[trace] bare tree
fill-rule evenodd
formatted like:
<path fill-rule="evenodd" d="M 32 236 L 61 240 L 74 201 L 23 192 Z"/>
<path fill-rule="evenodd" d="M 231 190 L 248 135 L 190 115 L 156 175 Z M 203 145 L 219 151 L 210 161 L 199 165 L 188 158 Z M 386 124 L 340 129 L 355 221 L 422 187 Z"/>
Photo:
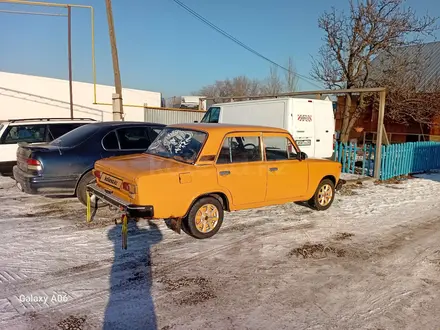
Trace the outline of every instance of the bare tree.
<path fill-rule="evenodd" d="M 288 92 L 293 92 L 297 90 L 298 77 L 297 77 L 295 68 L 291 57 L 289 57 L 287 67 L 288 71 L 286 71 L 285 76 L 285 91 Z"/>
<path fill-rule="evenodd" d="M 271 68 L 270 66 L 270 71 L 269 75 L 265 80 L 265 84 L 264 82 L 262 93 L 268 95 L 277 95 L 283 92 L 284 90 L 283 82 L 278 73 L 278 70 L 276 66 L 272 66 Z"/>
<path fill-rule="evenodd" d="M 297 86 L 297 78 L 292 59 L 289 57 L 287 69 L 288 69 L 285 75 L 285 82 L 280 75 L 276 66 L 270 67 L 268 78 L 261 80 L 255 79 L 251 79 L 245 76 L 240 76 L 230 79 L 222 80 L 218 80 L 213 84 L 204 86 L 199 90 L 191 94 L 194 95 L 202 95 L 208 97 L 228 97 L 247 96 L 270 95 L 274 96 L 284 92 L 292 92 L 296 90 Z"/>
<path fill-rule="evenodd" d="M 383 56 L 375 60 L 380 70 L 373 70 L 372 75 L 372 82 L 377 85 L 387 86 L 386 117 L 396 123 L 405 124 L 416 122 L 427 125 L 431 125 L 433 117 L 440 116 L 440 82 L 439 77 L 435 76 L 427 79 L 426 74 L 426 63 L 431 60 L 426 55 L 421 46 L 413 46 L 394 51 L 392 55 Z M 376 95 L 373 100 L 378 103 Z"/>
<path fill-rule="evenodd" d="M 431 35 L 437 30 L 436 19 L 429 16 L 418 17 L 412 8 L 404 6 L 406 0 L 373 0 L 361 1 L 349 0 L 350 9 L 348 14 L 333 8 L 330 12 L 325 12 L 319 19 L 318 24 L 325 34 L 324 43 L 319 52 L 319 57 L 313 61 L 312 76 L 321 81 L 329 88 L 345 88 L 349 89 L 367 87 L 371 86 L 371 64 L 375 56 L 385 52 L 391 56 L 393 50 L 406 46 L 421 44 L 424 36 Z M 356 101 L 355 107 L 351 107 L 351 95 L 347 95 L 347 100 L 345 108 L 342 113 L 341 141 L 346 142 L 355 122 L 366 109 L 367 100 L 371 100 L 371 96 L 363 94 Z"/>
<path fill-rule="evenodd" d="M 214 84 L 205 86 L 196 92 L 192 93 L 194 95 L 202 95 L 208 97 L 230 97 L 248 95 L 259 95 L 261 92 L 261 82 L 255 79 L 251 79 L 245 76 L 239 76 L 232 79 L 220 80 L 216 81 Z"/>

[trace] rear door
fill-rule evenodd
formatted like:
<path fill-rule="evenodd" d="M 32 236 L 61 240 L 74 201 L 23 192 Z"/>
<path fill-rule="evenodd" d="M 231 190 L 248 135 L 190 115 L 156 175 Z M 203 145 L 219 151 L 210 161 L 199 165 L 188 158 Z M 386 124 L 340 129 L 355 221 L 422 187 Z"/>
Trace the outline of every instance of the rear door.
<path fill-rule="evenodd" d="M 153 133 L 149 131 L 149 127 L 140 126 L 136 127 L 125 127 L 114 130 L 105 135 L 102 141 L 103 152 L 102 157 L 104 158 L 112 156 L 125 155 L 139 153 L 146 151 L 151 143 L 152 142 L 150 137 Z"/>
<path fill-rule="evenodd" d="M 315 131 L 314 121 L 316 120 L 314 112 L 314 105 L 312 100 L 304 99 L 293 99 L 293 114 L 292 118 L 293 122 L 293 130 L 292 134 L 297 144 L 301 151 L 306 153 L 310 157 L 315 157 L 315 144 L 314 129 Z"/>
<path fill-rule="evenodd" d="M 333 137 L 335 129 L 335 122 L 332 101 L 322 101 L 320 102 L 314 102 L 314 106 L 315 118 L 314 122 L 315 132 L 315 158 L 328 158 L 332 156 L 333 152 Z"/>
<path fill-rule="evenodd" d="M 286 200 L 295 200 L 305 195 L 307 191 L 309 178 L 307 162 L 298 160 L 294 147 L 287 134 L 269 133 L 264 133 L 263 138 L 264 148 L 267 165 L 267 188 L 266 201 L 272 202 Z"/>

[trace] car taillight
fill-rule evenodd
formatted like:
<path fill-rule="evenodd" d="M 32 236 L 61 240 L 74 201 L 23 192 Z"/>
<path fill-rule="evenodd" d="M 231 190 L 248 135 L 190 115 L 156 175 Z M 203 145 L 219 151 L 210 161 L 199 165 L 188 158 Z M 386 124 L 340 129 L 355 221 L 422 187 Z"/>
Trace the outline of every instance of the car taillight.
<path fill-rule="evenodd" d="M 39 161 L 35 159 L 30 158 L 28 159 L 27 160 L 27 167 L 29 170 L 40 171 L 42 170 L 42 166 L 40 162 L 41 161 Z"/>
<path fill-rule="evenodd" d="M 93 174 L 96 178 L 100 179 L 101 177 L 101 171 L 95 170 L 93 170 Z"/>
<path fill-rule="evenodd" d="M 123 182 L 122 187 L 122 189 L 132 194 L 135 194 L 136 192 L 136 186 L 132 184 L 125 182 Z"/>

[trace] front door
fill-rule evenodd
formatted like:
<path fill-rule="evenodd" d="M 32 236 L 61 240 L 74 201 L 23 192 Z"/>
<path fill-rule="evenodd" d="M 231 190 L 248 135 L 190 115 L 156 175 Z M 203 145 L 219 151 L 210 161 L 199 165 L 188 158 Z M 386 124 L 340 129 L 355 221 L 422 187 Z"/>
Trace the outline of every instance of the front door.
<path fill-rule="evenodd" d="M 305 195 L 308 188 L 308 168 L 307 161 L 297 159 L 294 147 L 287 135 L 272 133 L 264 133 L 263 140 L 268 174 L 267 181 L 267 186 L 266 201 L 288 200 L 295 200 Z"/>
<path fill-rule="evenodd" d="M 232 204 L 241 207 L 255 203 L 264 202 L 266 193 L 267 173 L 267 166 L 263 160 L 260 133 L 252 133 L 246 132 L 244 133 L 236 133 L 226 136 L 216 162 L 217 176 L 219 185 L 223 187 L 229 191 L 232 197 Z"/>

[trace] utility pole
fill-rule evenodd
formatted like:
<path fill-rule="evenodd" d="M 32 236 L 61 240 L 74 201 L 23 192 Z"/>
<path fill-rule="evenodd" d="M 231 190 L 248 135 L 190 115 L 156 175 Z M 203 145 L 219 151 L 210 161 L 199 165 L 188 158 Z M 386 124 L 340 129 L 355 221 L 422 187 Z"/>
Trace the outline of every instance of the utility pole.
<path fill-rule="evenodd" d="M 71 119 L 74 119 L 73 97 L 72 66 L 72 53 L 71 32 L 71 7 L 67 5 L 68 13 L 68 64 L 69 82 L 69 86 L 70 106 L 70 113 Z"/>
<path fill-rule="evenodd" d="M 106 0 L 106 7 L 108 23 L 110 41 L 111 45 L 112 58 L 114 75 L 115 93 L 112 97 L 113 103 L 113 120 L 118 121 L 124 121 L 124 117 L 122 99 L 122 87 L 119 66 L 117 48 L 113 17 L 111 0 Z"/>

